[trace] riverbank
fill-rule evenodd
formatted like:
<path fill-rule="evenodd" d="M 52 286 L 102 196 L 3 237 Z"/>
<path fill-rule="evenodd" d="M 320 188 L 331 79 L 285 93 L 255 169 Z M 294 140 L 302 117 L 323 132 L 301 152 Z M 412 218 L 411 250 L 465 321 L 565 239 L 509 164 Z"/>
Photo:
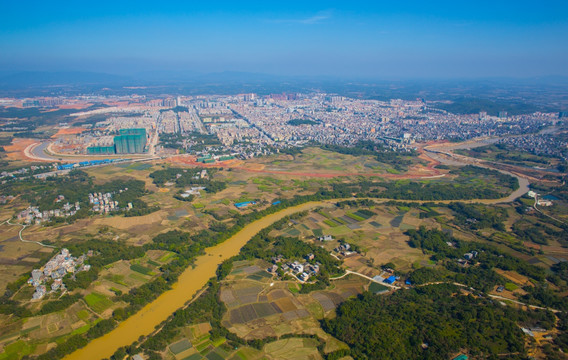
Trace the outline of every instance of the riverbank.
<path fill-rule="evenodd" d="M 186 304 L 207 282 L 210 278 L 214 276 L 218 266 L 221 262 L 239 253 L 241 248 L 255 235 L 261 230 L 286 216 L 318 207 L 329 207 L 334 203 L 330 201 L 316 201 L 290 207 L 257 220 L 246 226 L 236 234 L 224 242 L 206 250 L 206 255 L 201 256 L 195 261 L 195 266 L 187 268 L 180 276 L 177 283 L 173 285 L 172 289 L 165 292 L 138 312 L 118 325 L 115 329 L 101 337 L 90 342 L 87 346 L 76 351 L 64 358 L 70 360 L 101 359 L 110 357 L 117 349 L 135 342 L 141 336 L 150 334 L 160 323 L 168 318 L 172 313 Z"/>

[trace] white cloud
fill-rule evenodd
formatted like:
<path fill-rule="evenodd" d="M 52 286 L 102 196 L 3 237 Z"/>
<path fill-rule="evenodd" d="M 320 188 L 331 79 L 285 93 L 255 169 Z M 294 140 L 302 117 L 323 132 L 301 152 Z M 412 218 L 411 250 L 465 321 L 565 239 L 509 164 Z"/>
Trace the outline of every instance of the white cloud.
<path fill-rule="evenodd" d="M 306 18 L 278 19 L 268 19 L 267 22 L 278 23 L 294 23 L 311 25 L 314 24 L 319 24 L 332 17 L 331 11 L 321 11 L 314 15 Z"/>

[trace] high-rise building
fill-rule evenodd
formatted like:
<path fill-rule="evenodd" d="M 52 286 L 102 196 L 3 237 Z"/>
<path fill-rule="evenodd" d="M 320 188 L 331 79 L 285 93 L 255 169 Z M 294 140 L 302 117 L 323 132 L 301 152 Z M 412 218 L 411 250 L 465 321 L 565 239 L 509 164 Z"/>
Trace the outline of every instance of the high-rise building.
<path fill-rule="evenodd" d="M 139 128 L 137 129 L 121 129 L 119 132 L 120 135 L 114 137 L 114 142 L 115 150 L 117 154 L 131 153 L 143 153 L 147 141 L 146 136 L 146 130 L 143 128 Z"/>
<path fill-rule="evenodd" d="M 172 108 L 176 106 L 176 99 L 172 98 L 167 98 L 162 101 L 162 106 L 167 107 L 168 107 Z"/>

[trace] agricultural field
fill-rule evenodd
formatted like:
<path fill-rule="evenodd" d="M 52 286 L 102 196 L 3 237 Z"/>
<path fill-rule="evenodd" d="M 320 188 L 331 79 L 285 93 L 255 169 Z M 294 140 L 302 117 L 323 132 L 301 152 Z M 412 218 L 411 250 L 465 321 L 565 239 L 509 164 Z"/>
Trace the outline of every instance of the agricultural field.
<path fill-rule="evenodd" d="M 323 175 L 328 174 L 397 174 L 400 172 L 390 165 L 380 162 L 373 156 L 369 155 L 362 155 L 358 156 L 343 154 L 337 152 L 325 150 L 318 147 L 309 147 L 304 149 L 299 153 L 295 155 L 273 155 L 253 160 L 243 166 L 247 168 L 258 170 L 278 172 L 303 173 L 310 173 Z M 417 166 L 421 165 L 420 159 L 410 157 L 413 166 Z"/>
<path fill-rule="evenodd" d="M 346 299 L 358 295 L 368 288 L 370 281 L 354 276 L 350 276 L 333 282 L 333 286 L 329 290 L 315 292 L 308 294 L 298 294 L 297 281 L 274 281 L 271 276 L 262 265 L 266 265 L 261 260 L 236 262 L 233 270 L 224 282 L 220 290 L 219 298 L 228 308 L 222 322 L 225 327 L 240 337 L 247 340 L 260 339 L 271 336 L 276 337 L 292 334 L 304 334 L 317 335 L 326 340 L 326 352 L 342 349 L 345 345 L 331 337 L 321 330 L 318 322 L 325 316 L 332 314 L 337 306 Z"/>
<path fill-rule="evenodd" d="M 273 230 L 270 235 L 297 237 L 316 244 L 324 246 L 330 252 L 342 242 L 357 246 L 360 250 L 360 254 L 354 254 L 344 259 L 344 263 L 349 270 L 361 272 L 371 277 L 380 274 L 379 265 L 392 262 L 402 271 L 411 269 L 414 262 L 424 262 L 424 255 L 419 250 L 410 248 L 406 242 L 408 237 L 403 233 L 409 229 L 417 229 L 420 225 L 439 226 L 433 219 L 419 219 L 419 209 L 411 209 L 400 206 L 374 206 L 373 209 L 356 207 L 334 208 L 309 212 L 308 215 L 280 230 Z M 319 242 L 316 238 L 330 234 L 334 240 Z"/>
<path fill-rule="evenodd" d="M 101 318 L 86 306 L 85 303 L 77 302 L 64 311 L 31 317 L 16 323 L 11 323 L 9 327 L 4 327 L 1 329 L 0 342 L 5 344 L 16 338 L 24 339 L 37 350 L 44 348 L 54 339 L 71 335 L 86 333 L 93 326 L 99 322 Z M 14 355 L 24 353 L 21 348 L 17 352 L 13 349 Z"/>
<path fill-rule="evenodd" d="M 455 150 L 456 153 L 485 160 L 498 162 L 517 166 L 532 167 L 543 169 L 549 169 L 556 170 L 557 166 L 561 164 L 560 159 L 554 157 L 533 155 L 527 152 L 521 151 L 512 146 L 504 144 L 494 144 L 470 149 L 461 149 Z"/>

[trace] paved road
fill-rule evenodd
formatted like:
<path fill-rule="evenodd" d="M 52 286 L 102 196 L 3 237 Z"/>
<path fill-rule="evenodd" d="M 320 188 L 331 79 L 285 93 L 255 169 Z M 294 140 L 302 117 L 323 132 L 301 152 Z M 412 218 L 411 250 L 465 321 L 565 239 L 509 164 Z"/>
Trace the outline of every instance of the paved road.
<path fill-rule="evenodd" d="M 343 278 L 348 275 L 351 274 L 359 276 L 376 283 L 386 286 L 396 290 L 401 289 L 400 287 L 382 282 L 376 280 L 363 274 L 356 272 L 348 270 L 345 270 L 345 274 L 342 275 L 338 277 L 332 278 L 329 279 L 332 280 L 337 280 Z"/>
<path fill-rule="evenodd" d="M 27 243 L 34 243 L 44 247 L 55 248 L 57 247 L 50 245 L 48 245 L 44 244 L 38 241 L 32 241 L 23 239 L 22 234 L 23 230 L 27 227 L 27 225 L 21 224 L 13 224 L 8 220 L 6 220 L 5 223 L 9 224 L 7 225 L 18 226 L 22 226 L 22 227 L 19 232 L 19 237 L 20 241 Z"/>

